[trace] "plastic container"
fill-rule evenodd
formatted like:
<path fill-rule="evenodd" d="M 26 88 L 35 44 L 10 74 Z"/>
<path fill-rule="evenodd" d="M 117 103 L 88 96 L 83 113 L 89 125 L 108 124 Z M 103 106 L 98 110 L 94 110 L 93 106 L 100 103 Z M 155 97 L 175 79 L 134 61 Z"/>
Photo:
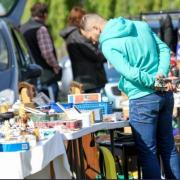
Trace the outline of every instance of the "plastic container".
<path fill-rule="evenodd" d="M 105 114 L 112 114 L 112 102 L 95 102 L 91 103 L 85 103 L 75 104 L 76 107 L 80 110 L 89 110 L 98 109 L 102 109 L 102 113 Z"/>
<path fill-rule="evenodd" d="M 55 110 L 55 112 L 59 113 L 63 112 L 61 108 L 55 103 L 50 103 L 50 108 Z M 61 105 L 66 109 L 74 107 L 73 106 L 73 104 L 71 103 L 61 103 Z"/>
<path fill-rule="evenodd" d="M 26 151 L 30 149 L 30 146 L 28 142 L 23 142 L 21 143 L 0 143 L 0 152 L 11 152 L 22 151 Z"/>
<path fill-rule="evenodd" d="M 81 103 L 77 104 L 69 103 L 61 103 L 62 106 L 66 109 L 72 108 L 74 104 L 79 110 L 89 110 L 98 109 L 102 109 L 102 113 L 105 114 L 111 114 L 112 112 L 112 102 L 90 102 L 88 103 Z M 56 112 L 61 113 L 59 112 L 63 112 L 60 107 L 55 104 L 57 103 L 51 103 L 50 105 L 52 110 L 53 108 L 55 111 Z"/>

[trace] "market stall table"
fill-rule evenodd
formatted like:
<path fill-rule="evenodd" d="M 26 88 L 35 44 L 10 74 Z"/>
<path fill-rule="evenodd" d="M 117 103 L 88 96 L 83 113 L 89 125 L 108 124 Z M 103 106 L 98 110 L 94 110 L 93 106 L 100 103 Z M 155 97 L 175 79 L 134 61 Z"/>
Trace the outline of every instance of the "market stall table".
<path fill-rule="evenodd" d="M 64 141 L 65 140 L 72 140 L 77 139 L 85 135 L 96 132 L 102 130 L 109 130 L 113 129 L 126 127 L 129 126 L 129 121 L 123 120 L 118 120 L 120 121 L 110 122 L 104 122 L 96 123 L 89 127 L 83 128 L 77 131 L 73 131 L 65 132 L 62 133 Z"/>
<path fill-rule="evenodd" d="M 68 150 L 70 149 L 69 155 L 70 154 L 71 156 L 74 152 L 74 158 L 76 173 L 76 178 L 79 179 L 85 179 L 84 159 L 84 155 L 82 143 L 82 137 L 89 134 L 102 130 L 110 130 L 111 139 L 111 143 L 112 151 L 113 153 L 113 142 L 114 144 L 113 137 L 113 130 L 119 128 L 121 128 L 129 126 L 129 122 L 125 120 L 118 120 L 120 121 L 112 122 L 106 122 L 96 123 L 89 127 L 83 128 L 77 131 L 62 132 L 63 138 L 64 140 L 68 140 L 70 146 Z M 78 153 L 79 155 L 79 161 L 81 162 L 78 162 Z M 71 158 L 70 162 L 73 162 L 72 157 Z M 73 171 L 73 168 L 70 169 Z M 79 153 L 78 151 L 79 149 Z"/>
<path fill-rule="evenodd" d="M 37 179 L 41 178 L 42 179 L 46 179 L 51 178 L 50 171 L 50 162 L 53 162 L 54 174 L 56 179 L 71 179 L 71 172 L 70 170 L 63 139 L 61 134 L 57 132 L 51 137 L 45 140 L 38 142 L 36 146 L 30 150 L 29 151 L 15 152 L 1 152 L 0 155 L 0 179 L 22 179 L 26 178 L 33 179 L 33 178 Z"/>

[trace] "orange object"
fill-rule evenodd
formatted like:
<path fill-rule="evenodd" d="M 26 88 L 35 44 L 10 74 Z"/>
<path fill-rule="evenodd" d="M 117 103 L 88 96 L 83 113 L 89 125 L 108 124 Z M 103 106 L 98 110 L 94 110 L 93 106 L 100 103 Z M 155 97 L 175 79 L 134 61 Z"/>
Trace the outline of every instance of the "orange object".
<path fill-rule="evenodd" d="M 89 93 L 85 94 L 80 94 L 68 95 L 68 103 L 72 103 L 77 104 L 87 102 L 101 102 L 101 94 L 99 93 Z"/>

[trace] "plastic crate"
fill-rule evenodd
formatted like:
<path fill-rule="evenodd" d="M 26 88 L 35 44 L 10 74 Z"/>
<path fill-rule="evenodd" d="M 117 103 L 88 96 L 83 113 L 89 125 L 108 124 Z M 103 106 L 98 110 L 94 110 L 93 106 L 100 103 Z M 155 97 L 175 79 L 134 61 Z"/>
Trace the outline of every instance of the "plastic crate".
<path fill-rule="evenodd" d="M 112 114 L 112 102 L 92 102 L 94 103 L 90 102 L 92 103 L 85 103 L 75 104 L 76 107 L 80 110 L 85 110 L 100 109 L 98 108 L 102 109 L 102 113 L 105 114 Z"/>

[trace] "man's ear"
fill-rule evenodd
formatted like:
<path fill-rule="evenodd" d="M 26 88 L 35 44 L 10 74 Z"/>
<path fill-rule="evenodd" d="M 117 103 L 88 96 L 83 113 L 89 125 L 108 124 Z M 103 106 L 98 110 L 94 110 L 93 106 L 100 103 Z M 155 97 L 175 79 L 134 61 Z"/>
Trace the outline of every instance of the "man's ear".
<path fill-rule="evenodd" d="M 82 29 L 80 27 L 80 32 L 83 36 L 84 35 L 87 33 Z"/>
<path fill-rule="evenodd" d="M 92 27 L 92 28 L 98 32 L 99 33 L 101 33 L 101 29 L 99 25 L 97 24 Z"/>
<path fill-rule="evenodd" d="M 80 32 L 83 36 L 88 37 L 88 32 L 87 32 L 82 29 L 80 29 Z"/>

